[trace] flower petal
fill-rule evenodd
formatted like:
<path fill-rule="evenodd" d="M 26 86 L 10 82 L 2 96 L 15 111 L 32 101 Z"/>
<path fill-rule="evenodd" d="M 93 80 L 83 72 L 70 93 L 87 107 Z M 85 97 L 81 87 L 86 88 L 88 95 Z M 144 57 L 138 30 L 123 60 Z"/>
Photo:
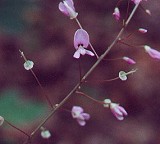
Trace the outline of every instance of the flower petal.
<path fill-rule="evenodd" d="M 150 47 L 146 45 L 144 47 L 147 53 L 153 58 L 160 59 L 160 52 L 154 49 L 153 49 Z"/>
<path fill-rule="evenodd" d="M 94 53 L 92 51 L 86 50 L 85 49 L 86 53 L 87 54 L 91 56 L 94 56 Z"/>
<path fill-rule="evenodd" d="M 59 4 L 59 10 L 66 15 L 69 16 L 68 10 L 67 9 L 63 3 L 61 1 Z"/>
<path fill-rule="evenodd" d="M 78 50 L 74 53 L 73 57 L 78 59 L 79 57 L 80 59 L 80 52 Z"/>
<path fill-rule="evenodd" d="M 78 122 L 80 126 L 85 126 L 86 122 L 84 120 L 78 119 L 77 118 L 77 122 Z"/>
<path fill-rule="evenodd" d="M 72 0 L 64 0 L 64 1 L 59 3 L 59 10 L 66 15 L 70 17 L 70 19 L 73 19 L 77 17 L 78 13 L 76 12 L 75 11 L 74 5 Z"/>
<path fill-rule="evenodd" d="M 73 106 L 71 112 L 73 118 L 78 118 L 82 115 L 80 114 L 83 113 L 83 108 L 82 108 L 78 106 Z"/>
<path fill-rule="evenodd" d="M 114 16 L 117 21 L 120 19 L 120 12 L 118 7 L 117 6 L 114 10 L 113 16 Z"/>
<path fill-rule="evenodd" d="M 73 0 L 65 0 L 69 7 L 70 7 L 74 10 L 75 10 Z"/>
<path fill-rule="evenodd" d="M 77 50 L 79 47 L 79 45 L 81 45 L 85 48 L 87 48 L 89 44 L 89 37 L 88 33 L 84 30 L 83 29 L 79 29 L 75 32 L 74 39 L 74 46 Z"/>
<path fill-rule="evenodd" d="M 90 115 L 87 113 L 82 113 L 81 115 L 83 116 L 85 120 L 89 120 L 90 119 Z"/>
<path fill-rule="evenodd" d="M 132 64 L 136 64 L 136 62 L 132 59 L 128 57 L 124 56 L 122 59 L 126 61 L 127 63 Z"/>

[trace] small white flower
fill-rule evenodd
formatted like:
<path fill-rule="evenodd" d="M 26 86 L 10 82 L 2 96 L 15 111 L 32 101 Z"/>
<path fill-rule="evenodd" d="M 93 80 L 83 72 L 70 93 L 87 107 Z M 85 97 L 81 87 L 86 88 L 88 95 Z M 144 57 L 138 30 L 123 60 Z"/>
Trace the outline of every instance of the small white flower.
<path fill-rule="evenodd" d="M 127 75 L 126 72 L 122 71 L 120 71 L 119 74 L 119 78 L 123 81 L 127 80 L 127 76 L 125 75 Z"/>
<path fill-rule="evenodd" d="M 29 70 L 33 68 L 34 63 L 32 61 L 28 60 L 24 63 L 24 68 L 27 70 Z"/>
<path fill-rule="evenodd" d="M 51 137 L 51 132 L 50 134 L 49 130 L 42 130 L 41 133 L 42 138 L 47 139 Z"/>

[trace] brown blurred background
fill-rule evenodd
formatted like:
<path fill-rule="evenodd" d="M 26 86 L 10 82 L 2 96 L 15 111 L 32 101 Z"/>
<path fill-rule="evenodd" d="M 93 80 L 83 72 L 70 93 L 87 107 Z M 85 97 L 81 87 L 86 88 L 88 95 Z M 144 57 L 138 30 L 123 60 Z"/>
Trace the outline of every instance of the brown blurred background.
<path fill-rule="evenodd" d="M 73 58 L 75 50 L 73 46 L 73 39 L 74 33 L 78 28 L 76 22 L 63 15 L 58 8 L 59 0 L 0 0 L 0 115 L 29 134 L 46 117 L 50 110 L 40 88 L 31 73 L 23 68 L 24 60 L 20 57 L 19 49 L 24 52 L 27 58 L 35 63 L 33 70 L 49 96 L 53 104 L 59 103 L 70 91 L 79 80 L 79 76 L 78 61 Z M 64 108 L 70 109 L 75 105 L 82 106 L 91 116 L 85 127 L 79 126 L 75 119 L 72 118 L 71 114 L 60 110 L 44 125 L 51 133 L 52 137 L 48 140 L 41 139 L 40 131 L 33 137 L 33 144 L 130 144 L 159 144 L 160 138 L 160 109 L 160 62 L 150 57 L 143 49 L 138 47 L 134 48 L 121 44 L 117 44 L 105 58 L 117 58 L 125 56 L 131 57 L 137 62 L 136 65 L 129 65 L 125 62 L 120 60 L 116 61 L 103 61 L 88 78 L 88 80 L 97 80 L 115 78 L 120 70 L 129 71 L 134 68 L 138 68 L 137 72 L 129 76 L 127 81 L 123 82 L 119 80 L 107 83 L 99 84 L 94 83 L 84 84 L 82 87 L 82 91 L 96 99 L 101 100 L 109 98 L 114 102 L 119 103 L 127 110 L 128 116 L 122 121 L 118 121 L 112 114 L 109 109 L 106 109 L 92 101 L 86 98 L 74 94 L 64 106 Z M 112 42 L 122 26 L 122 21 L 116 22 L 112 15 L 115 6 L 118 0 L 111 1 L 101 0 L 74 0 L 76 11 L 79 12 L 78 18 L 85 29 L 89 33 L 91 42 L 100 56 L 103 53 L 109 44 Z M 148 2 L 142 2 L 142 7 L 151 10 L 152 16 L 148 16 L 140 7 L 123 35 L 126 36 L 141 27 L 148 29 L 148 33 L 144 34 L 136 33 L 129 39 L 126 42 L 136 46 L 145 44 L 149 45 L 155 49 L 160 50 L 160 0 L 148 0 Z M 4 123 L 0 130 L 0 144 L 22 144 L 26 138 L 23 134 Z M 96 58 L 87 56 L 83 56 L 80 60 L 83 74 L 95 63 Z M 121 13 L 123 19 L 126 15 L 127 1 L 124 0 L 119 6 Z M 130 3 L 130 12 L 134 5 Z"/>

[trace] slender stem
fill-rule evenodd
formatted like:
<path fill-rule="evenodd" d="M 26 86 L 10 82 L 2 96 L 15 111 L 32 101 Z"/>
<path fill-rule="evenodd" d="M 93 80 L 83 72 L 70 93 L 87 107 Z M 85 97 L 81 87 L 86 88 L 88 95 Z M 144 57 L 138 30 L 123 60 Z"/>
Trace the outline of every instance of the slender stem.
<path fill-rule="evenodd" d="M 125 21 L 127 19 L 129 12 L 130 0 L 128 0 L 127 7 Z"/>
<path fill-rule="evenodd" d="M 92 83 L 90 82 L 100 83 L 109 82 L 119 79 L 119 77 L 114 78 L 106 80 L 95 80 L 89 81 L 91 80 L 87 81 L 89 80 L 85 80 L 85 83 Z"/>
<path fill-rule="evenodd" d="M 90 46 L 97 58 L 98 60 L 99 57 L 94 48 L 92 44 L 89 42 L 89 44 Z M 78 25 L 82 30 L 83 28 L 78 19 L 76 17 L 75 19 Z"/>
<path fill-rule="evenodd" d="M 79 71 L 79 76 L 81 82 L 82 75 L 81 64 L 80 59 L 78 59 Z"/>
<path fill-rule="evenodd" d="M 18 131 L 22 133 L 28 137 L 30 140 L 30 135 L 28 134 L 24 131 L 15 126 L 5 119 L 5 122 L 12 127 Z"/>
<path fill-rule="evenodd" d="M 42 91 L 48 103 L 51 107 L 52 108 L 54 108 L 53 103 L 52 105 L 51 101 L 48 96 L 44 90 L 44 89 L 41 84 L 39 80 L 36 75 L 32 69 L 30 69 L 30 70 L 32 74 L 36 80 Z"/>
<path fill-rule="evenodd" d="M 51 101 L 45 91 L 38 78 L 32 69 L 30 69 L 30 70 L 32 74 L 36 80 L 41 89 L 41 90 L 43 93 L 48 103 L 51 107 L 52 108 L 54 108 L 53 103 L 52 105 Z M 27 59 L 22 51 L 19 50 L 21 55 L 25 61 L 26 63 Z"/>
<path fill-rule="evenodd" d="M 72 95 L 74 93 L 78 90 L 78 88 L 93 71 L 103 59 L 110 51 L 112 48 L 118 41 L 122 35 L 125 29 L 125 28 L 128 24 L 133 16 L 135 12 L 138 7 L 138 5 L 135 5 L 135 6 L 128 19 L 125 24 L 125 27 L 122 28 L 115 39 L 104 53 L 104 55 L 103 53 L 95 63 L 82 78 L 80 82 L 75 85 L 75 86 L 63 100 L 59 103 L 57 107 L 54 108 L 56 109 L 53 109 L 49 115 L 41 122 L 31 134 L 31 137 L 38 131 L 40 127 L 48 121 L 52 115 L 54 115 L 57 111 L 57 110 L 61 108 L 66 101 L 67 103 L 67 101 Z"/>
<path fill-rule="evenodd" d="M 95 99 L 88 95 L 82 92 L 78 91 L 76 91 L 76 93 L 81 95 L 82 96 L 86 97 L 95 102 L 99 104 L 103 104 L 103 102 Z"/>
<path fill-rule="evenodd" d="M 136 48 L 138 46 L 131 45 L 120 40 L 118 42 L 122 44 L 127 45 L 127 46 Z"/>
<path fill-rule="evenodd" d="M 103 59 L 103 61 L 111 61 L 122 60 L 123 58 L 122 57 L 120 58 L 108 59 Z"/>

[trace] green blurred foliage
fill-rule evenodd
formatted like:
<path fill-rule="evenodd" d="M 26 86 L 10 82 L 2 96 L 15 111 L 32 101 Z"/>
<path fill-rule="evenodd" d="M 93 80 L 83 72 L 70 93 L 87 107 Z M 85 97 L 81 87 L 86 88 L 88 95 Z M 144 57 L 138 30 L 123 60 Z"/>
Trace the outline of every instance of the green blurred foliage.
<path fill-rule="evenodd" d="M 15 124 L 16 125 L 21 125 L 25 123 L 30 123 L 37 119 L 37 117 L 41 116 L 42 115 L 46 112 L 46 108 L 45 105 L 38 102 L 36 102 L 36 103 L 27 99 L 22 98 L 20 94 L 20 93 L 15 90 L 11 90 L 9 89 L 1 93 L 0 100 L 0 112 L 1 116 L 2 116 L 9 121 Z"/>

